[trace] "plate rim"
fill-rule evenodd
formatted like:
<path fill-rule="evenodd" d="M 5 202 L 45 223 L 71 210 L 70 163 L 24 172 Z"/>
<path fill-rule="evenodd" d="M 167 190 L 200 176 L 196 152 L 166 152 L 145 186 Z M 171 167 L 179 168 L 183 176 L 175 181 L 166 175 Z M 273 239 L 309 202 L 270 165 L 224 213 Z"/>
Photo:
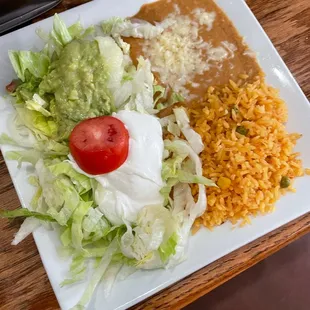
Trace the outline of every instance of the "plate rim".
<path fill-rule="evenodd" d="M 305 95 L 297 82 L 269 38 L 258 21 L 253 13 L 250 9 L 245 1 L 240 0 L 243 4 L 246 9 L 251 16 L 251 19 L 255 21 L 257 25 L 265 36 L 264 40 L 267 40 L 269 46 L 273 51 L 276 55 L 278 59 L 281 63 L 283 69 L 286 76 L 289 77 L 290 81 L 298 91 L 298 94 L 303 96 L 305 100 L 309 103 L 308 99 Z M 58 285 L 51 278 L 47 268 L 45 260 L 44 255 L 41 254 L 39 243 L 40 234 L 34 231 L 34 239 L 40 255 L 43 264 L 59 304 L 61 307 L 62 301 L 56 292 L 54 285 Z M 145 299 L 157 293 L 168 286 L 177 282 L 175 280 L 171 283 L 165 283 L 163 287 L 154 289 L 153 291 L 150 291 L 143 295 L 125 304 L 118 308 L 119 309 L 132 306 Z M 256 237 L 246 243 L 247 244 L 251 243 L 258 238 L 291 221 L 305 214 L 310 211 L 306 211 L 301 213 L 297 216 L 292 217 L 289 221 L 286 221 L 280 225 L 278 225 L 270 230 L 264 232 L 258 237 Z M 80 11 L 81 7 L 90 7 L 94 5 L 97 1 L 86 3 L 79 6 L 66 11 L 59 14 L 61 15 L 68 12 L 72 13 L 76 11 Z M 14 187 L 22 204 L 24 205 L 22 195 L 17 189 L 18 187 L 15 179 L 10 169 L 8 169 L 10 175 L 14 185 Z M 0 37 L 0 44 L 2 37 L 13 35 L 17 32 L 25 31 L 26 28 L 32 27 L 41 23 L 42 22 L 37 22 L 37 23 L 30 25 Z M 209 263 L 205 265 L 194 270 L 197 271 L 201 269 L 201 268 L 206 267 Z M 240 247 L 245 244 L 240 244 L 242 245 L 237 245 L 235 249 L 241 248 Z M 182 275 L 180 281 L 185 278 L 188 274 L 186 275 Z M 44 21 L 53 19 L 50 17 L 44 20 Z M 232 252 L 230 250 L 224 255 Z M 152 2 L 147 0 L 144 2 Z M 235 23 L 232 19 L 232 21 L 235 26 Z M 224 256 L 223 256 L 216 258 L 218 259 Z M 6 159 L 5 161 L 8 167 Z M 214 2 L 218 2 L 217 0 Z"/>

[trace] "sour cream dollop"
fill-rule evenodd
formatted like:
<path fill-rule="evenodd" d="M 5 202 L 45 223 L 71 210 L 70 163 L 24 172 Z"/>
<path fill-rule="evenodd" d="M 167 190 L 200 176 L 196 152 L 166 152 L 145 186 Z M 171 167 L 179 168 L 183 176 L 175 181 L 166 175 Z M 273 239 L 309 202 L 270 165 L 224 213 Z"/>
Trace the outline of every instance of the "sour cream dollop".
<path fill-rule="evenodd" d="M 163 204 L 163 198 L 160 193 L 163 183 L 161 175 L 163 151 L 164 147 L 162 135 L 162 128 L 157 118 L 151 115 L 138 113 L 138 112 L 124 110 L 113 114 L 113 117 L 117 118 L 124 123 L 129 133 L 129 152 L 126 161 L 117 169 L 109 173 L 93 176 L 87 175 L 97 180 L 99 184 L 95 193 L 95 201 L 100 210 L 113 225 L 120 225 L 126 222 L 131 223 L 135 221 L 138 213 L 145 206 Z M 74 167 L 79 171 L 86 174 L 80 170 L 74 162 Z"/>

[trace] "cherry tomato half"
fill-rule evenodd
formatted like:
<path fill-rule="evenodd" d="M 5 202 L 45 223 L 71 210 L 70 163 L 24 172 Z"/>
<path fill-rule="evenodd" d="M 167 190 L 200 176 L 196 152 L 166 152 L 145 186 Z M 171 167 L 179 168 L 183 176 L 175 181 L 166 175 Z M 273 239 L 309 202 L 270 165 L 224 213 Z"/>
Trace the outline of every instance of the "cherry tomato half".
<path fill-rule="evenodd" d="M 116 118 L 111 116 L 102 116 L 99 117 L 87 119 L 76 125 L 72 132 L 69 139 L 69 145 L 71 153 L 80 168 L 87 173 L 95 175 L 107 173 L 117 169 L 124 163 L 128 156 L 129 146 L 129 134 L 123 122 Z"/>

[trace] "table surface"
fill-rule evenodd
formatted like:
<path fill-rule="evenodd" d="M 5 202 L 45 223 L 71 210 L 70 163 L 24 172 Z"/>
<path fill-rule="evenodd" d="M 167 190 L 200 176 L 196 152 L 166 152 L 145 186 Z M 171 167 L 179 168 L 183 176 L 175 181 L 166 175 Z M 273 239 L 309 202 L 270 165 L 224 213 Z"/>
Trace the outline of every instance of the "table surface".
<path fill-rule="evenodd" d="M 218 260 L 188 277 L 137 305 L 132 309 L 180 309 L 273 253 L 310 231 L 310 212 L 300 218 L 264 236 Z M 53 310 L 60 309 L 42 264 L 36 246 L 31 236 L 17 246 L 13 247 L 10 243 L 21 222 L 17 220 L 11 222 L 4 220 L 0 220 L 0 310 Z M 310 0 L 247 0 L 248 4 L 265 30 L 308 98 L 310 98 Z M 3 159 L 0 152 L 0 207 L 7 209 L 16 209 L 20 204 Z M 87 0 L 65 0 L 58 6 L 42 17 L 46 17 L 56 12 L 60 12 L 80 4 L 87 2 Z"/>

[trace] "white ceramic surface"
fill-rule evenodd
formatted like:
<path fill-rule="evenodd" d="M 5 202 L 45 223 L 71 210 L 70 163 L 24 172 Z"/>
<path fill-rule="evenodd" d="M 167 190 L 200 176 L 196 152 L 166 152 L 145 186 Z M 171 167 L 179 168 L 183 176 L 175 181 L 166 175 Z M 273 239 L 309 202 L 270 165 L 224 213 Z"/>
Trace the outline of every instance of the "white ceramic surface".
<path fill-rule="evenodd" d="M 188 258 L 185 262 L 171 270 L 141 271 L 132 275 L 124 281 L 116 283 L 110 297 L 105 299 L 99 287 L 88 309 L 124 309 L 133 305 L 232 251 L 271 231 L 280 226 L 310 211 L 310 177 L 303 177 L 296 180 L 297 193 L 287 195 L 278 202 L 276 211 L 272 214 L 253 219 L 252 225 L 232 230 L 232 226 L 228 223 L 216 228 L 213 232 L 203 229 L 190 239 Z M 281 96 L 287 102 L 289 113 L 288 130 L 303 133 L 303 138 L 298 142 L 297 151 L 301 152 L 305 167 L 310 167 L 310 107 L 309 103 L 261 27 L 243 0 L 216 0 L 233 22 L 252 50 L 257 51 L 259 61 L 266 75 L 268 83 L 280 89 Z M 65 277 L 69 262 L 61 260 L 56 254 L 56 247 L 59 243 L 55 233 L 41 228 L 33 234 L 44 265 L 60 305 L 64 309 L 68 309 L 76 303 L 84 290 L 87 282 L 60 289 L 59 284 Z M 8 49 L 36 49 L 43 46 L 35 33 L 36 28 L 40 27 L 46 30 L 50 29 L 52 25 L 52 19 L 50 18 L 6 35 L 0 38 L 0 132 L 7 132 L 7 119 L 10 108 L 6 103 L 4 86 L 14 77 L 7 54 Z M 142 4 L 151 1 L 141 0 L 97 0 L 60 14 L 67 24 L 71 24 L 80 18 L 85 26 L 96 23 L 111 16 L 129 16 L 134 14 Z M 33 193 L 33 189 L 27 182 L 27 175 L 30 167 L 25 166 L 19 171 L 15 162 L 7 162 L 8 167 L 16 189 L 22 204 L 26 206 L 29 202 Z M 8 151 L 9 147 L 3 147 L 2 152 Z"/>

